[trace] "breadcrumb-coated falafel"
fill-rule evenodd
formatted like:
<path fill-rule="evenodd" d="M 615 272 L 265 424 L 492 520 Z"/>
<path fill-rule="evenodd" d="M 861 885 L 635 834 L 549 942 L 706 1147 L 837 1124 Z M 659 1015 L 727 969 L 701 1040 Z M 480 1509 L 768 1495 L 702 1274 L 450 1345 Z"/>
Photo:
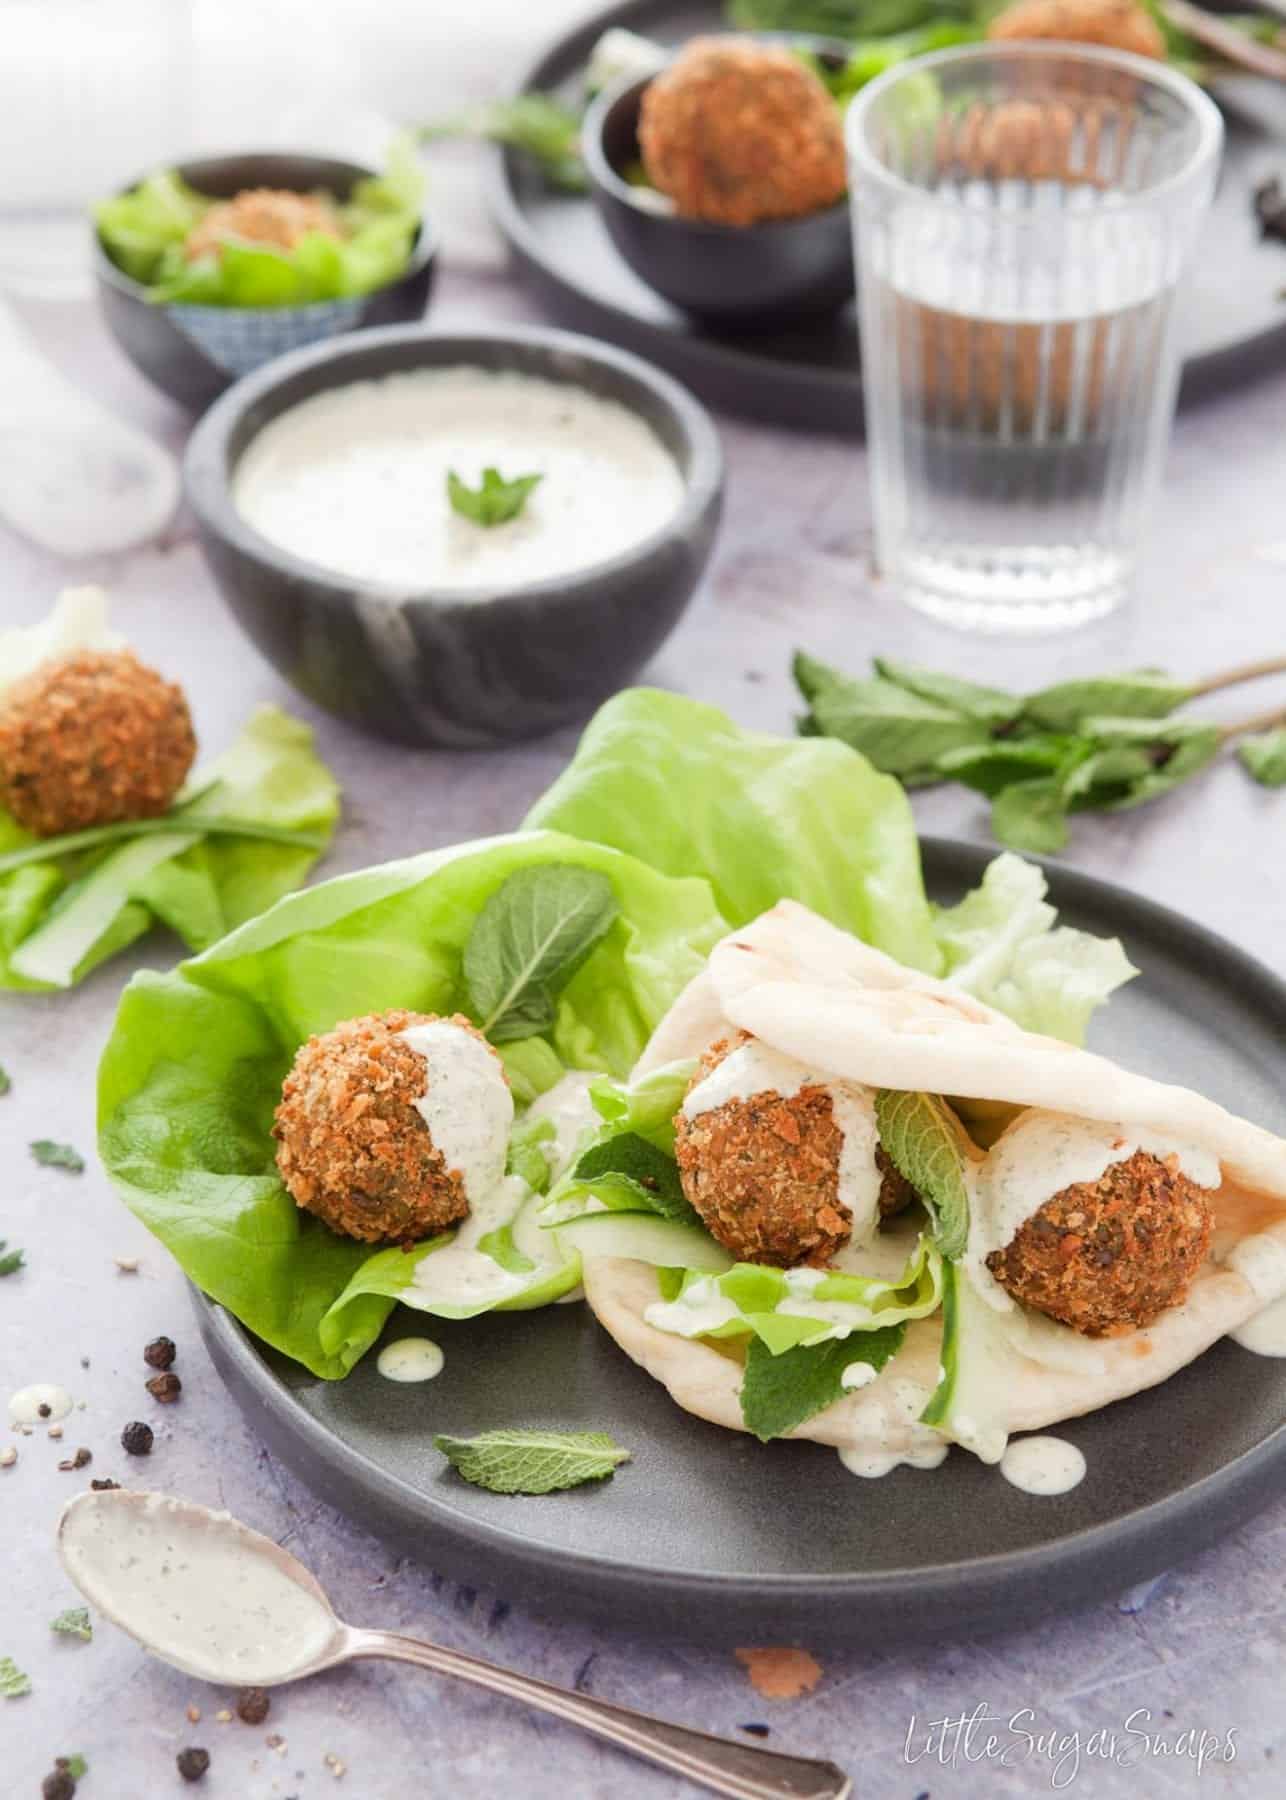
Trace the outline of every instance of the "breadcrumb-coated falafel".
<path fill-rule="evenodd" d="M 638 132 L 640 151 L 649 182 L 672 200 L 680 216 L 738 227 L 804 215 L 837 203 L 846 189 L 845 151 L 839 110 L 820 78 L 789 50 L 735 37 L 695 38 L 643 91 Z"/>
<path fill-rule="evenodd" d="M 1213 1219 L 1207 1192 L 1181 1173 L 1175 1156 L 1164 1160 L 1141 1150 L 1109 1166 L 1098 1181 L 1074 1184 L 1055 1194 L 1022 1224 L 1007 1246 L 986 1256 L 986 1265 L 994 1277 L 1016 1299 L 1088 1336 L 1114 1335 L 1150 1325 L 1164 1311 L 1183 1300 L 1208 1251 Z"/>
<path fill-rule="evenodd" d="M 1054 40 L 1100 45 L 1159 60 L 1166 57 L 1165 37 L 1153 16 L 1136 0 L 1016 0 L 989 23 L 986 36 L 993 41 Z"/>
<path fill-rule="evenodd" d="M 277 1165 L 290 1196 L 337 1232 L 367 1242 L 412 1243 L 461 1222 L 470 1210 L 462 1173 L 449 1167 L 415 1104 L 429 1089 L 427 1059 L 399 1035 L 410 1027 L 438 1023 L 436 1016 L 397 1009 L 344 1021 L 302 1045 L 285 1080 L 273 1127 Z M 486 1042 L 470 1021 L 457 1014 L 446 1021 Z M 505 1079 L 500 1058 L 494 1057 L 501 1081 Z"/>
<path fill-rule="evenodd" d="M 197 745 L 184 692 L 126 650 L 83 650 L 42 662 L 0 693 L 0 802 L 24 828 L 44 838 L 99 825 L 160 816 L 168 810 L 191 768 Z"/>
<path fill-rule="evenodd" d="M 184 243 L 184 255 L 189 261 L 220 250 L 223 240 L 233 238 L 290 250 L 308 233 L 318 233 L 338 239 L 343 235 L 342 226 L 328 197 L 285 190 L 261 188 L 243 190 L 231 199 L 214 205 L 190 232 Z"/>
<path fill-rule="evenodd" d="M 839 1170 L 845 1135 L 835 1120 L 831 1094 L 821 1085 L 805 1085 L 791 1097 L 769 1090 L 688 1117 L 682 1110 L 675 1119 L 677 1161 L 684 1193 L 716 1240 L 739 1260 L 789 1267 L 804 1264 L 825 1267 L 850 1239 L 854 1218 L 839 1194 Z M 881 1217 L 899 1210 L 916 1196 L 879 1147 L 875 1157 L 882 1176 L 878 1207 Z M 692 1091 L 737 1048 L 752 1041 L 748 1033 L 714 1043 L 703 1058 L 688 1092 Z"/>

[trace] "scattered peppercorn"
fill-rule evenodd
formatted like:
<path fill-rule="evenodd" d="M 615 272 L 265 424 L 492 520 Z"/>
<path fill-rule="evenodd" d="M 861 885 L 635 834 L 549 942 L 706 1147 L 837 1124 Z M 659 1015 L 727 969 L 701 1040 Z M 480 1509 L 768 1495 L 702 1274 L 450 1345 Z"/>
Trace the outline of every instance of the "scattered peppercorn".
<path fill-rule="evenodd" d="M 59 1461 L 58 1468 L 60 1472 L 78 1471 L 88 1465 L 92 1460 L 92 1453 L 87 1447 L 79 1447 L 72 1457 Z"/>
<path fill-rule="evenodd" d="M 172 1403 L 178 1399 L 182 1390 L 182 1383 L 177 1374 L 166 1371 L 153 1376 L 145 1384 L 148 1392 L 159 1402 L 166 1404 Z"/>
<path fill-rule="evenodd" d="M 210 1764 L 210 1755 L 206 1749 L 199 1747 L 188 1747 L 179 1753 L 176 1759 L 178 1771 L 183 1780 L 190 1783 L 200 1781 L 205 1776 Z"/>
<path fill-rule="evenodd" d="M 236 1710 L 240 1719 L 248 1725 L 259 1725 L 266 1719 L 270 1709 L 270 1697 L 263 1688 L 252 1687 L 242 1690 L 238 1696 Z"/>
<path fill-rule="evenodd" d="M 162 1335 L 148 1343 L 143 1352 L 144 1360 L 150 1367 L 162 1371 L 170 1369 L 176 1359 L 177 1351 L 175 1343 L 169 1337 Z"/>
<path fill-rule="evenodd" d="M 91 1479 L 90 1487 L 92 1491 L 111 1491 L 118 1490 L 121 1484 L 110 1478 L 96 1479 Z"/>
<path fill-rule="evenodd" d="M 38 1416 L 42 1419 L 46 1419 L 50 1417 L 52 1412 L 52 1407 L 46 1402 L 40 1402 L 37 1408 Z"/>
<path fill-rule="evenodd" d="M 154 1441 L 154 1434 L 152 1428 L 144 1422 L 135 1420 L 127 1424 L 121 1435 L 122 1446 L 129 1455 L 144 1456 L 151 1453 Z"/>
<path fill-rule="evenodd" d="M 54 1770 L 43 1778 L 41 1789 L 42 1800 L 73 1800 L 77 1790 L 76 1780 L 65 1766 L 56 1766 Z"/>

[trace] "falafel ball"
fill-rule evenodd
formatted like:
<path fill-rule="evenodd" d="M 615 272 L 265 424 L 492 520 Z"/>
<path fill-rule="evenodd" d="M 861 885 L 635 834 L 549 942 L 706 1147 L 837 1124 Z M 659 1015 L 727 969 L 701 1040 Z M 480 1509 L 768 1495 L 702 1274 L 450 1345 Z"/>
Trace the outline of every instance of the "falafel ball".
<path fill-rule="evenodd" d="M 830 206 L 842 197 L 847 184 L 840 112 L 820 78 L 789 50 L 735 37 L 695 38 L 643 91 L 638 132 L 640 151 L 649 182 L 672 200 L 680 216 L 742 228 L 763 221 L 796 217 Z"/>
<path fill-rule="evenodd" d="M 826 1266 L 851 1238 L 854 1214 L 840 1194 L 840 1161 L 846 1135 L 837 1120 L 831 1087 L 807 1082 L 789 1096 L 769 1086 L 747 1098 L 734 1098 L 691 1115 L 681 1109 L 675 1120 L 677 1161 L 684 1193 L 716 1240 L 740 1261 L 765 1263 L 777 1267 Z M 881 1218 L 900 1209 L 917 1196 L 878 1147 L 874 1159 L 881 1176 L 878 1209 Z M 733 1053 L 756 1040 L 743 1032 L 734 1040 L 720 1040 L 707 1051 L 689 1088 L 689 1096 Z"/>
<path fill-rule="evenodd" d="M 42 662 L 0 693 L 0 802 L 26 830 L 44 838 L 99 825 L 160 816 L 168 810 L 189 772 L 197 747 L 184 692 L 126 650 L 82 650 Z"/>
<path fill-rule="evenodd" d="M 1100 45 L 1159 60 L 1166 58 L 1165 38 L 1158 24 L 1138 0 L 1016 0 L 989 23 L 987 38 L 999 41 L 1045 39 Z"/>
<path fill-rule="evenodd" d="M 987 1269 L 1014 1298 L 1088 1336 L 1110 1336 L 1150 1325 L 1164 1311 L 1183 1300 L 1208 1251 L 1213 1219 L 1207 1192 L 1179 1171 L 1177 1156 L 1164 1159 L 1138 1149 L 1127 1158 L 1110 1164 L 1097 1181 L 1073 1184 L 1056 1193 L 1020 1226 L 1008 1245 L 986 1256 Z"/>
<path fill-rule="evenodd" d="M 459 1223 L 470 1213 L 470 1180 L 481 1158 L 488 1179 L 502 1175 L 513 1107 L 501 1060 L 467 1019 L 394 1010 L 344 1021 L 302 1045 L 285 1080 L 273 1127 L 278 1170 L 293 1200 L 339 1233 L 367 1242 L 412 1243 Z M 437 1144 L 419 1103 L 447 1095 L 449 1107 L 466 1126 L 459 1143 Z M 419 1049 L 404 1034 L 434 1027 L 439 1043 L 467 1053 L 447 1060 Z"/>
<path fill-rule="evenodd" d="M 339 238 L 344 234 L 331 201 L 325 196 L 262 188 L 244 190 L 229 200 L 214 204 L 188 235 L 184 243 L 184 255 L 189 261 L 219 251 L 224 239 L 233 238 L 290 250 L 309 232 Z"/>

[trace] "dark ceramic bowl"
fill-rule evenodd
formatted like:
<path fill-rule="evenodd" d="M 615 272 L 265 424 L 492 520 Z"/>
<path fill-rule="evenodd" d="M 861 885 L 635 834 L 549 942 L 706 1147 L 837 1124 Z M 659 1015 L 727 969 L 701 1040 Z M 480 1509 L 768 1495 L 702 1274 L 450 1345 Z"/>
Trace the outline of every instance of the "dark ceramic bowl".
<path fill-rule="evenodd" d="M 94 265 L 98 296 L 109 327 L 125 353 L 147 379 L 186 408 L 199 412 L 237 379 L 287 351 L 367 327 L 411 322 L 423 317 L 433 281 L 436 249 L 428 224 L 422 223 L 409 264 L 397 279 L 367 295 L 294 307 L 235 308 L 151 302 L 143 285 L 126 275 L 111 259 L 97 230 L 94 234 Z M 176 166 L 181 177 L 200 193 L 224 200 L 247 188 L 266 187 L 305 192 L 324 190 L 346 200 L 357 183 L 378 171 L 352 162 L 302 154 L 250 153 L 184 162 Z"/>
<path fill-rule="evenodd" d="M 736 227 L 678 217 L 652 190 L 631 185 L 623 172 L 639 160 L 638 127 L 642 98 L 651 76 L 606 89 L 591 106 L 582 131 L 582 147 L 592 196 L 616 249 L 638 276 L 675 306 L 722 329 L 772 328 L 836 311 L 852 297 L 855 287 L 853 246 L 847 201 L 797 218 Z"/>
<path fill-rule="evenodd" d="M 239 383 L 210 409 L 190 440 L 184 479 L 208 561 L 224 598 L 249 637 L 290 683 L 316 704 L 377 735 L 417 745 L 481 746 L 530 737 L 582 718 L 602 699 L 631 680 L 665 640 L 684 611 L 707 564 L 720 511 L 724 470 L 719 441 L 710 417 L 685 389 L 641 360 L 585 337 L 545 329 L 446 335 L 402 328 L 365 333 L 294 353 Z M 463 365 L 524 373 L 583 389 L 626 405 L 651 427 L 679 464 L 685 492 L 676 514 L 651 537 L 609 559 L 576 571 L 494 592 L 485 599 L 444 588 L 404 593 L 354 581 L 276 547 L 247 524 L 234 506 L 230 487 L 238 460 L 258 433 L 285 410 L 325 390 L 404 370 Z"/>

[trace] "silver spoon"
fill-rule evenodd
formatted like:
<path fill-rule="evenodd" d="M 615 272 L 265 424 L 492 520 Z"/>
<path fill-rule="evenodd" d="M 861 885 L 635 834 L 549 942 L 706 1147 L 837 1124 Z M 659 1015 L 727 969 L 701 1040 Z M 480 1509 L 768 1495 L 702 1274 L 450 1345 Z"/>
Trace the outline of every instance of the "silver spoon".
<path fill-rule="evenodd" d="M 95 1608 L 162 1660 L 198 1678 L 227 1685 L 279 1686 L 352 1661 L 383 1657 L 455 1677 L 526 1703 L 734 1800 L 847 1800 L 852 1783 L 837 1765 L 740 1744 L 541 1681 L 463 1653 L 403 1635 L 353 1627 L 339 1620 L 316 1578 L 290 1552 L 227 1515 L 169 1496 L 124 1490 L 81 1493 L 65 1507 L 56 1530 L 59 1553 L 68 1576 Z"/>

